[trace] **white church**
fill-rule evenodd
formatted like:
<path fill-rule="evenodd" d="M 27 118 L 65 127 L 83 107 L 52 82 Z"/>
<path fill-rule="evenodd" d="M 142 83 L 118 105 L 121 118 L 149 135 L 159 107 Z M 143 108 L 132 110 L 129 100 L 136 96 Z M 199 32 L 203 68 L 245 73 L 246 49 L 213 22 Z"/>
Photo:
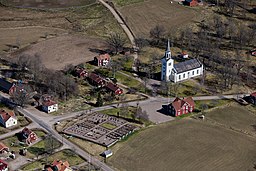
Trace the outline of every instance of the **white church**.
<path fill-rule="evenodd" d="M 165 55 L 162 59 L 161 79 L 162 81 L 166 81 L 179 82 L 185 80 L 202 75 L 204 70 L 203 65 L 198 59 L 194 59 L 186 60 L 186 61 L 175 64 L 174 65 L 174 61 L 172 58 L 170 48 L 170 43 L 168 39 L 167 47 L 166 50 Z"/>

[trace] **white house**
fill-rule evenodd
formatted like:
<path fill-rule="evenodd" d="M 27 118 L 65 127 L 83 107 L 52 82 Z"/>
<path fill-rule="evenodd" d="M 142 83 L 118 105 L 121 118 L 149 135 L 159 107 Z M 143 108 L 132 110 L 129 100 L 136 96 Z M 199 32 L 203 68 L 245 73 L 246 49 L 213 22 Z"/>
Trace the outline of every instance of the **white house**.
<path fill-rule="evenodd" d="M 0 123 L 6 128 L 7 128 L 17 125 L 17 119 L 14 113 L 15 112 L 6 112 L 5 110 L 1 110 L 0 113 Z"/>
<path fill-rule="evenodd" d="M 57 111 L 58 109 L 58 104 L 55 102 L 51 100 L 46 100 L 48 101 L 44 101 L 42 104 L 42 110 L 47 113 L 51 113 Z"/>
<path fill-rule="evenodd" d="M 194 59 L 186 60 L 186 61 L 175 64 L 174 65 L 174 61 L 172 58 L 170 48 L 170 44 L 168 39 L 167 47 L 166 50 L 165 55 L 162 59 L 161 80 L 166 81 L 172 81 L 176 83 L 177 82 L 185 80 L 198 76 L 202 75 L 204 70 L 203 65 L 198 59 Z"/>

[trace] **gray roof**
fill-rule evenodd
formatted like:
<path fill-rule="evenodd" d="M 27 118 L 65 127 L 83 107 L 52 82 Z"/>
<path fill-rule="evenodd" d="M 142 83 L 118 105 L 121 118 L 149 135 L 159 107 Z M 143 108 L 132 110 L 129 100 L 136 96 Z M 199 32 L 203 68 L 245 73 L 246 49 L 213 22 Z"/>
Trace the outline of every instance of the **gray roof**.
<path fill-rule="evenodd" d="M 198 59 L 190 59 L 192 60 L 188 60 L 184 62 L 179 62 L 181 63 L 174 64 L 174 69 L 178 72 L 176 73 L 180 73 L 184 72 L 198 68 L 199 68 L 203 65 L 202 64 Z"/>

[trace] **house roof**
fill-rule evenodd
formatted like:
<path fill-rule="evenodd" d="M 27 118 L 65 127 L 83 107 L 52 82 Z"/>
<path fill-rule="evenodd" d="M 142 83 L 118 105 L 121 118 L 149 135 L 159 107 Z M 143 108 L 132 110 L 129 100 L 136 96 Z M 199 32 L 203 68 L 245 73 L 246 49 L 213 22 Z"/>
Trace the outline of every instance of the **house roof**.
<path fill-rule="evenodd" d="M 195 104 L 195 103 L 192 97 L 188 97 L 183 100 L 188 103 L 192 106 L 196 105 Z"/>
<path fill-rule="evenodd" d="M 31 130 L 26 127 L 22 130 L 23 135 L 24 134 L 29 135 L 33 132 Z"/>
<path fill-rule="evenodd" d="M 89 76 L 89 78 L 97 83 L 99 83 L 104 80 L 98 75 L 93 73 L 90 73 Z"/>
<path fill-rule="evenodd" d="M 108 82 L 106 85 L 107 88 L 114 92 L 119 89 L 119 86 L 118 85 L 111 82 Z"/>
<path fill-rule="evenodd" d="M 59 171 L 65 171 L 65 169 L 69 168 L 69 164 L 68 161 L 63 162 L 60 160 L 54 160 L 52 164 L 52 167 L 56 167 L 58 170 Z"/>
<path fill-rule="evenodd" d="M 113 154 L 111 150 L 107 150 L 105 151 L 101 154 L 101 155 L 105 157 L 111 156 Z"/>
<path fill-rule="evenodd" d="M 10 89 L 14 84 L 9 82 L 6 80 L 2 78 L 0 78 L 0 87 L 5 90 L 7 91 L 11 90 Z"/>
<path fill-rule="evenodd" d="M 107 53 L 105 54 L 101 54 L 96 57 L 98 60 L 102 60 L 107 59 L 109 60 L 110 59 L 110 55 Z"/>
<path fill-rule="evenodd" d="M 8 165 L 5 161 L 1 160 L 0 161 L 0 170 L 3 170 L 7 168 L 8 166 Z"/>
<path fill-rule="evenodd" d="M 42 104 L 43 106 L 47 106 L 47 107 L 57 104 L 55 101 L 51 100 L 45 100 L 47 101 L 43 101 Z"/>
<path fill-rule="evenodd" d="M 9 118 L 14 117 L 15 117 L 15 116 L 14 112 L 10 111 L 12 112 L 6 112 L 5 110 L 1 110 L 0 112 L 0 116 L 4 122 L 8 121 Z"/>
<path fill-rule="evenodd" d="M 0 143 L 0 151 L 2 151 L 6 149 L 9 149 L 6 145 L 1 142 Z"/>
<path fill-rule="evenodd" d="M 199 68 L 203 65 L 202 64 L 198 59 L 191 59 L 189 60 L 175 64 L 174 65 L 174 69 L 175 69 L 177 73 L 181 73 L 184 72 L 198 68 Z"/>
<path fill-rule="evenodd" d="M 196 105 L 195 104 L 193 99 L 191 98 L 193 97 L 184 98 L 186 99 L 181 99 L 177 97 L 172 103 L 172 105 L 175 109 L 176 111 L 181 109 L 185 103 L 187 103 L 191 105 L 192 106 Z"/>
<path fill-rule="evenodd" d="M 256 97 L 256 92 L 254 92 L 249 95 L 252 96 Z"/>

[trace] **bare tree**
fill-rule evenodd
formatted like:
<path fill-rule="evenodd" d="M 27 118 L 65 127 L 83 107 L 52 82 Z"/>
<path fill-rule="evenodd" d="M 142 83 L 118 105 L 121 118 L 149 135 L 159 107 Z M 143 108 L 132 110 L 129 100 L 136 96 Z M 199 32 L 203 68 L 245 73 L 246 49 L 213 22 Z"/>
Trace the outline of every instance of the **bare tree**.
<path fill-rule="evenodd" d="M 150 30 L 150 37 L 154 39 L 155 40 L 157 45 L 159 44 L 161 38 L 163 38 L 164 34 L 165 36 L 166 31 L 165 27 L 161 25 L 156 25 L 155 27 Z"/>
<path fill-rule="evenodd" d="M 110 37 L 108 37 L 107 42 L 109 46 L 114 48 L 115 49 L 115 53 L 116 55 L 119 51 L 119 49 L 123 48 L 126 42 L 125 38 L 120 35 L 122 34 L 117 33 L 114 33 L 110 34 Z"/>

